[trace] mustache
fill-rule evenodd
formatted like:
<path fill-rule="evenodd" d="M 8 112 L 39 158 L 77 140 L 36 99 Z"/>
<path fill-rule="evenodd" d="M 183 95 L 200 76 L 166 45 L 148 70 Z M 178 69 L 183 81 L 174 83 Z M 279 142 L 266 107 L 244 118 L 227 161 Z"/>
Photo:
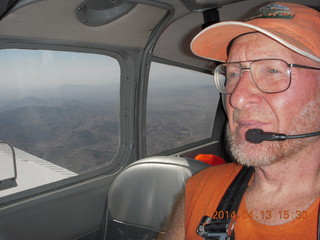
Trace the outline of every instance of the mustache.
<path fill-rule="evenodd" d="M 242 110 L 236 109 L 233 111 L 233 115 L 232 117 L 234 122 L 240 122 L 243 120 L 252 120 L 259 121 L 263 122 L 270 118 L 270 116 L 274 115 L 269 111 L 267 111 L 264 109 L 259 108 L 255 107 L 256 108 L 251 108 L 247 110 Z"/>

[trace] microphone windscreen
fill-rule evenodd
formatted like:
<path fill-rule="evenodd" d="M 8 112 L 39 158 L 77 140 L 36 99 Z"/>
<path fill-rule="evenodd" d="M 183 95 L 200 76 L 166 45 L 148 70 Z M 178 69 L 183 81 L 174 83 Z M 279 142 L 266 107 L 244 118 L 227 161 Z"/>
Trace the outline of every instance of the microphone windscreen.
<path fill-rule="evenodd" d="M 263 135 L 264 131 L 261 129 L 250 129 L 246 132 L 245 136 L 246 140 L 251 143 L 260 143 L 264 141 Z"/>

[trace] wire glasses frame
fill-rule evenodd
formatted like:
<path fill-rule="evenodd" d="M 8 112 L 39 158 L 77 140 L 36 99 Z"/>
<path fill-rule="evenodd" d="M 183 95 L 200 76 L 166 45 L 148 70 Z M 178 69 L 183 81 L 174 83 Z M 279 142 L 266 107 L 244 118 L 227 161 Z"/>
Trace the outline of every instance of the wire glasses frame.
<path fill-rule="evenodd" d="M 215 84 L 219 92 L 223 94 L 231 94 L 238 84 L 238 83 L 242 76 L 242 71 L 249 71 L 252 80 L 257 88 L 261 91 L 265 93 L 277 93 L 285 91 L 290 87 L 291 81 L 291 69 L 292 67 L 316 70 L 320 70 L 319 68 L 296 64 L 289 64 L 285 61 L 281 59 L 260 59 L 256 60 L 236 62 L 231 62 L 222 64 L 216 67 L 214 71 L 213 70 Z M 245 63 L 249 63 L 249 67 L 243 67 L 242 64 Z"/>

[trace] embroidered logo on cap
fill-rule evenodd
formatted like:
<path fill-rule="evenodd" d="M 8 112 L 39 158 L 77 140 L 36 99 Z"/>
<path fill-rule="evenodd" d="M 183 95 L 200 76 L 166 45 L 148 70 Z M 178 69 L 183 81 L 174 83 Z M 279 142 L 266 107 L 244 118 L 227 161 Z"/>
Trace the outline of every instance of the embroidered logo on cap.
<path fill-rule="evenodd" d="M 289 8 L 275 3 L 272 3 L 258 9 L 252 16 L 245 20 L 246 21 L 247 21 L 260 18 L 268 18 L 287 19 L 293 19 L 295 15 Z"/>

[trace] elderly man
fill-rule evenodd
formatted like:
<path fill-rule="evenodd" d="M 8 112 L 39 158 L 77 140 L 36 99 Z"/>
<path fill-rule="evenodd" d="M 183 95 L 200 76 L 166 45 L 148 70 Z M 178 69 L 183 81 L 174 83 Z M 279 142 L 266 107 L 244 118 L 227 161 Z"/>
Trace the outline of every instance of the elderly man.
<path fill-rule="evenodd" d="M 168 230 L 165 239 L 186 239 L 190 240 L 205 239 L 196 232 L 203 216 L 209 216 L 213 219 L 229 217 L 233 220 L 226 226 L 229 230 L 228 234 L 237 240 L 300 239 L 318 239 L 318 215 L 320 199 L 320 136 L 297 139 L 289 139 L 282 141 L 264 141 L 264 132 L 271 132 L 289 135 L 296 135 L 320 131 L 320 15 L 318 11 L 298 4 L 276 2 L 262 7 L 245 22 L 223 22 L 210 26 L 197 35 L 190 46 L 197 56 L 224 62 L 215 69 L 214 75 L 216 86 L 225 99 L 225 106 L 229 122 L 228 127 L 229 143 L 232 154 L 238 163 L 227 164 L 209 168 L 200 172 L 188 180 L 184 196 L 178 203 Z M 234 212 L 217 212 L 217 208 L 228 187 L 243 166 L 254 167 L 254 172 L 246 189 L 238 209 Z M 255 133 L 248 134 L 249 129 L 262 129 L 263 133 Z"/>

